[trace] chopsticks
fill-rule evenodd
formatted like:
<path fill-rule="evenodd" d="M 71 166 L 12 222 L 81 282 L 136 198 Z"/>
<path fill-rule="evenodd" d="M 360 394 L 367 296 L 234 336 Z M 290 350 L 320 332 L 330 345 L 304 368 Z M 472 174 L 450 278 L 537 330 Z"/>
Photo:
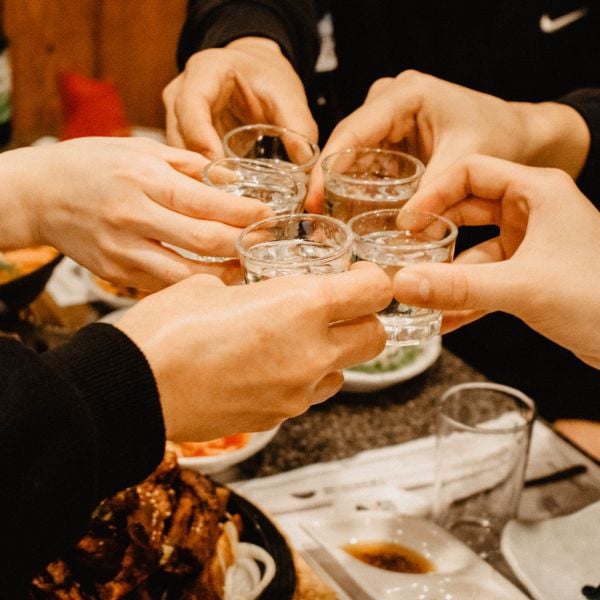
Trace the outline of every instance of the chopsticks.
<path fill-rule="evenodd" d="M 534 487 L 567 479 L 583 473 L 587 472 L 587 466 L 580 464 L 576 464 L 548 475 L 532 479 L 526 480 L 523 487 L 527 488 Z"/>

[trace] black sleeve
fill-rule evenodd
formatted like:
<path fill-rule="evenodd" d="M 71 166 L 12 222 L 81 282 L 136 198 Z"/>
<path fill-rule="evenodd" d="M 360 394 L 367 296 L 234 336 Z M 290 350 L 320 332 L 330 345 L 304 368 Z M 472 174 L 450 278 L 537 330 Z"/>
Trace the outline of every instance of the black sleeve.
<path fill-rule="evenodd" d="M 584 167 L 577 181 L 578 185 L 584 194 L 600 209 L 600 88 L 590 88 L 577 90 L 568 94 L 556 101 L 570 106 L 579 112 L 586 122 L 589 128 L 591 136 L 590 150 Z"/>
<path fill-rule="evenodd" d="M 154 377 L 142 352 L 118 329 L 106 324 L 93 324 L 84 328 L 63 346 L 42 355 L 36 354 L 14 340 L 0 338 L 0 459 L 2 531 L 0 549 L 0 598 L 25 597 L 18 592 L 37 570 L 78 539 L 85 529 L 92 511 L 101 499 L 141 480 L 151 473 L 163 457 L 165 440 L 163 418 Z"/>
<path fill-rule="evenodd" d="M 304 82 L 310 81 L 320 48 L 320 40 L 317 30 L 318 10 L 314 0 L 189 0 L 187 18 L 180 37 L 177 56 L 178 65 L 181 71 L 190 56 L 198 50 L 223 46 L 236 39 L 246 36 L 256 36 L 268 38 L 277 42 Z"/>

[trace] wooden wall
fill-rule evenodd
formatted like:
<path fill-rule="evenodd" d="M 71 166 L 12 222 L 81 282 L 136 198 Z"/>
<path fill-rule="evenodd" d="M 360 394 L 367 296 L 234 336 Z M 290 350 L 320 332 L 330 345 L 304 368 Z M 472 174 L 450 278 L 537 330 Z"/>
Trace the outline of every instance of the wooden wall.
<path fill-rule="evenodd" d="M 84 75 L 114 82 L 123 99 L 130 124 L 160 127 L 165 123 L 161 95 L 162 88 L 176 74 L 175 53 L 177 38 L 185 16 L 186 0 L 2 0 L 3 22 L 10 46 L 13 71 L 13 142 L 29 143 L 42 135 L 56 135 L 60 129 L 60 109 L 56 86 L 56 74 L 64 70 L 74 70 Z"/>

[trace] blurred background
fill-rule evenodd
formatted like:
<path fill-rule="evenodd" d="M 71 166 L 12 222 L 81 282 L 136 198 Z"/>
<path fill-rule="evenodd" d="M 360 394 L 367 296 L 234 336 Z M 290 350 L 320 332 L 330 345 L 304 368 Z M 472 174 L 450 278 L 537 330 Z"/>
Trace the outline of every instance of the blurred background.
<path fill-rule="evenodd" d="M 122 99 L 127 119 L 131 124 L 163 128 L 164 112 L 161 99 L 162 88 L 176 75 L 175 53 L 176 43 L 185 16 L 186 0 L 137 0 L 130 2 L 114 0 L 0 0 L 2 24 L 9 45 L 12 70 L 12 141 L 14 145 L 28 144 L 45 135 L 59 135 L 62 124 L 61 104 L 57 86 L 57 76 L 67 70 L 91 78 L 113 82 Z"/>

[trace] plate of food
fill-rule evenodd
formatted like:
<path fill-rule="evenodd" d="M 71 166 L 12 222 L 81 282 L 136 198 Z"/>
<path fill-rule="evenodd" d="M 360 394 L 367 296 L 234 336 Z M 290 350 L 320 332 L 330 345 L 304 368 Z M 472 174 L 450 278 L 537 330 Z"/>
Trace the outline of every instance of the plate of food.
<path fill-rule="evenodd" d="M 63 257 L 58 250 L 50 246 L 35 246 L 0 253 L 0 302 L 10 309 L 17 309 L 29 304 L 41 293 L 55 268 Z"/>
<path fill-rule="evenodd" d="M 30 598 L 137 598 L 165 600 L 202 598 L 220 600 L 291 600 L 296 584 L 294 563 L 291 551 L 278 529 L 258 508 L 226 487 L 201 474 L 179 466 L 174 455 L 167 453 L 165 459 L 153 474 L 139 485 L 126 489 L 103 501 L 96 509 L 87 532 L 71 549 L 41 570 L 31 583 Z"/>
<path fill-rule="evenodd" d="M 167 449 L 175 453 L 181 466 L 208 474 L 215 474 L 243 461 L 255 454 L 268 444 L 278 431 L 279 427 L 267 431 L 251 433 L 239 433 L 204 442 L 185 442 L 181 443 L 167 442 Z"/>
<path fill-rule="evenodd" d="M 368 362 L 344 370 L 344 379 L 343 390 L 349 392 L 373 392 L 394 385 L 412 378 L 423 372 L 435 362 L 441 353 L 442 346 L 440 335 L 418 345 L 400 346 L 387 346 L 380 355 Z"/>

